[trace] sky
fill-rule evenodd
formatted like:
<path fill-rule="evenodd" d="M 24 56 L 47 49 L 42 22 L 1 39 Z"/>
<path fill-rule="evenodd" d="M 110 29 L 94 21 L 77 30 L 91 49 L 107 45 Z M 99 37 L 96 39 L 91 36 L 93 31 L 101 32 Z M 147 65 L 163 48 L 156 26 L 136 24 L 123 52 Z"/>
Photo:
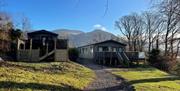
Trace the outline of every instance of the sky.
<path fill-rule="evenodd" d="M 80 30 L 85 32 L 89 32 L 94 30 L 95 29 L 101 29 L 105 31 L 110 32 L 116 35 L 120 33 L 114 26 L 114 22 L 120 18 L 122 16 L 127 15 L 134 12 L 138 12 L 138 13 L 149 9 L 150 8 L 150 4 L 149 0 L 109 0 L 107 13 L 104 15 L 106 8 L 106 0 L 5 0 L 5 4 L 3 8 L 1 9 L 9 13 L 13 16 L 15 21 L 16 21 L 20 20 L 19 16 L 25 15 L 30 20 L 32 29 L 35 30 L 45 29 L 50 31 L 58 29 L 67 29 Z"/>

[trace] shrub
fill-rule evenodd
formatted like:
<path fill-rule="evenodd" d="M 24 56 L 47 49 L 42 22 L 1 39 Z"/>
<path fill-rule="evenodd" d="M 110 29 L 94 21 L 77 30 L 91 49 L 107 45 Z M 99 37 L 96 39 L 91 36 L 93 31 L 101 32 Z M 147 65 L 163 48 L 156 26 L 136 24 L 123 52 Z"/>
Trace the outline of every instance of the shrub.
<path fill-rule="evenodd" d="M 178 63 L 175 67 L 173 71 L 173 74 L 179 75 L 180 77 L 180 63 Z"/>
<path fill-rule="evenodd" d="M 70 48 L 68 51 L 69 59 L 72 61 L 77 61 L 77 60 L 79 56 L 79 51 L 75 48 Z"/>
<path fill-rule="evenodd" d="M 160 55 L 160 50 L 154 49 L 149 53 L 149 63 L 153 66 L 159 69 L 166 71 L 171 71 L 176 64 L 176 59 L 175 59 L 170 56 L 168 56 Z"/>
<path fill-rule="evenodd" d="M 153 65 L 156 67 L 162 70 L 169 71 L 171 71 L 176 64 L 176 61 L 174 60 L 169 56 L 158 56 L 160 57 L 156 60 L 157 62 Z"/>
<path fill-rule="evenodd" d="M 156 63 L 160 55 L 160 50 L 156 49 L 151 49 L 153 50 L 149 52 L 149 62 L 152 64 Z"/>

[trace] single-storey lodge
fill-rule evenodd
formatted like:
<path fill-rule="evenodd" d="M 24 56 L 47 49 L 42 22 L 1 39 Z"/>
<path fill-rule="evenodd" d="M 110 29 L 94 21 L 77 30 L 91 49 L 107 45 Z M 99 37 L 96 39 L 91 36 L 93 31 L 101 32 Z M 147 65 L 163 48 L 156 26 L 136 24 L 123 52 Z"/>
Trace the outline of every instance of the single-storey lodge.
<path fill-rule="evenodd" d="M 126 49 L 126 44 L 113 40 L 107 40 L 105 41 L 92 44 L 79 47 L 78 48 L 80 54 L 79 55 L 80 58 L 91 59 L 100 64 L 109 65 L 116 65 L 125 64 L 129 65 L 131 62 L 140 60 L 144 60 L 145 58 L 145 57 L 144 53 L 140 52 L 127 52 Z M 142 56 L 143 54 L 143 58 Z"/>

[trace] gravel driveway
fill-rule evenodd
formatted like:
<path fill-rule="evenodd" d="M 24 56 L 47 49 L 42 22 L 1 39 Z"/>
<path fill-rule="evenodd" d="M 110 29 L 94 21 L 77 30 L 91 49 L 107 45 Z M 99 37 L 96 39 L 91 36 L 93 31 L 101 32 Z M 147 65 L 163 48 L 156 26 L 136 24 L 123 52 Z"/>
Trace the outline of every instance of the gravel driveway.
<path fill-rule="evenodd" d="M 96 78 L 89 86 L 84 89 L 84 91 L 133 91 L 130 85 L 129 85 L 125 82 L 123 78 L 118 77 L 112 74 L 111 74 L 110 70 L 111 72 L 111 68 L 106 67 L 93 63 L 92 60 L 82 59 L 81 58 L 78 62 L 83 65 L 93 70 L 94 70 L 95 74 L 96 74 Z"/>

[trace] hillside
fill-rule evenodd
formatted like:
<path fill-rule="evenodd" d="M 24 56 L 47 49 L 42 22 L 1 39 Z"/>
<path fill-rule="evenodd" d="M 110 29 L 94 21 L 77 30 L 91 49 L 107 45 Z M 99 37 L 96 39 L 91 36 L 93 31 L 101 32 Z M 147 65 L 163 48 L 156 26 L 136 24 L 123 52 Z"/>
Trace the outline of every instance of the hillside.
<path fill-rule="evenodd" d="M 82 31 L 78 30 L 62 29 L 55 29 L 57 30 L 53 30 L 52 32 L 56 33 L 60 36 L 57 37 L 60 39 L 68 39 L 69 41 L 69 47 L 77 47 L 85 45 L 92 44 L 94 43 L 103 41 L 112 39 L 117 40 L 118 40 L 118 37 L 111 33 L 105 31 L 99 30 L 95 30 L 90 32 L 86 32 L 86 33 Z M 27 38 L 27 32 L 23 32 L 24 38 Z"/>
<path fill-rule="evenodd" d="M 65 29 L 57 29 L 52 32 L 54 32 L 60 35 L 58 37 L 60 38 L 67 39 L 71 36 L 81 34 L 85 33 L 79 30 L 75 30 Z"/>
<path fill-rule="evenodd" d="M 55 33 L 59 34 L 59 38 L 65 38 L 69 39 L 69 43 L 70 47 L 74 47 L 74 46 L 76 47 L 90 44 L 103 41 L 112 39 L 116 39 L 118 38 L 114 35 L 105 31 L 100 30 L 96 30 L 89 32 L 85 33 L 81 31 L 75 30 L 60 29 L 58 30 L 54 30 Z"/>
<path fill-rule="evenodd" d="M 83 66 L 73 62 L 69 61 L 70 62 L 61 62 L 41 63 L 34 63 L 14 62 L 0 62 L 0 73 L 1 77 L 0 80 L 0 91 L 80 91 L 82 90 L 94 79 L 95 75 L 93 71 Z"/>

